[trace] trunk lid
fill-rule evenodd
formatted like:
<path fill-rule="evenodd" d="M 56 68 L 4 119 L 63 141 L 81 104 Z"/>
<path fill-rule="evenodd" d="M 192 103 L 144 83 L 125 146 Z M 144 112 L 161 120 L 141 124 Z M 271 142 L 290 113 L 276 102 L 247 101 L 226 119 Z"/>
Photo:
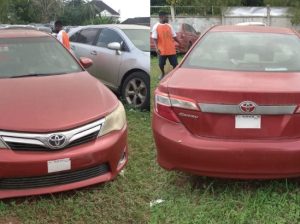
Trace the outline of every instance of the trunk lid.
<path fill-rule="evenodd" d="M 168 89 L 169 94 L 189 98 L 196 101 L 203 111 L 195 111 L 177 108 L 173 108 L 180 120 L 193 135 L 221 138 L 240 139 L 294 138 L 300 137 L 300 115 L 294 113 L 297 107 L 300 103 L 300 73 L 257 72 L 224 71 L 178 68 L 167 81 Z M 236 128 L 236 115 L 245 115 L 243 114 L 251 115 L 255 114 L 260 116 L 260 128 Z M 250 101 L 256 103 L 256 109 L 254 113 L 241 111 L 240 104 L 246 101 Z"/>

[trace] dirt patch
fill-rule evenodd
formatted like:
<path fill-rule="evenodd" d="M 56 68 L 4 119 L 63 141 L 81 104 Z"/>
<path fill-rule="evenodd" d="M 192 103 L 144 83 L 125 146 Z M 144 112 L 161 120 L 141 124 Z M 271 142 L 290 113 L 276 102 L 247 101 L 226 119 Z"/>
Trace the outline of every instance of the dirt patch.
<path fill-rule="evenodd" d="M 20 224 L 22 223 L 17 217 L 9 216 L 11 217 L 0 218 L 0 224 Z"/>

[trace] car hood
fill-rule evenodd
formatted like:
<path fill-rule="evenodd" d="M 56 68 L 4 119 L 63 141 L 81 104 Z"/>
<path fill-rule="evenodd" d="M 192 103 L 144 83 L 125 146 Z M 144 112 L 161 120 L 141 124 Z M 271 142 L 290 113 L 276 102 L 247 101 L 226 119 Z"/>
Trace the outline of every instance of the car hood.
<path fill-rule="evenodd" d="M 0 130 L 30 132 L 49 132 L 66 130 L 77 127 L 101 118 L 105 116 L 116 108 L 118 104 L 118 100 L 115 95 L 96 79 L 85 72 L 49 76 L 39 77 L 29 77 L 10 79 L 0 79 Z"/>

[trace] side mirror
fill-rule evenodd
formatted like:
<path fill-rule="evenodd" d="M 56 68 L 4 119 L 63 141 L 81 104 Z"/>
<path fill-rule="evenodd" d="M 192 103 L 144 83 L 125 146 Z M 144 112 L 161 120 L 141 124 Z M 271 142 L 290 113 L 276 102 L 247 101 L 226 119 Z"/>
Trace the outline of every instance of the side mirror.
<path fill-rule="evenodd" d="M 84 57 L 80 57 L 79 62 L 80 60 L 81 65 L 85 68 L 89 68 L 93 63 L 93 61 L 89 58 Z"/>
<path fill-rule="evenodd" d="M 112 50 L 115 50 L 117 55 L 121 55 L 122 51 L 121 53 L 121 48 L 122 48 L 121 44 L 117 42 L 113 42 L 108 44 L 108 48 Z"/>
<path fill-rule="evenodd" d="M 111 42 L 113 43 L 109 43 L 108 46 L 109 49 L 118 51 L 121 50 L 121 44 L 117 42 Z"/>

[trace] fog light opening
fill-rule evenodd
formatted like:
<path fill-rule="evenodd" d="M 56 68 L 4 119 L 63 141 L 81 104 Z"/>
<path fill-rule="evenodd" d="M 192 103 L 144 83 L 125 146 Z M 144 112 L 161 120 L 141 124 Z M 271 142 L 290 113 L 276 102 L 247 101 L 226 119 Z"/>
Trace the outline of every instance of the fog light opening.
<path fill-rule="evenodd" d="M 126 154 L 125 150 L 122 154 L 118 163 L 118 167 L 119 166 L 123 165 L 126 161 Z"/>

